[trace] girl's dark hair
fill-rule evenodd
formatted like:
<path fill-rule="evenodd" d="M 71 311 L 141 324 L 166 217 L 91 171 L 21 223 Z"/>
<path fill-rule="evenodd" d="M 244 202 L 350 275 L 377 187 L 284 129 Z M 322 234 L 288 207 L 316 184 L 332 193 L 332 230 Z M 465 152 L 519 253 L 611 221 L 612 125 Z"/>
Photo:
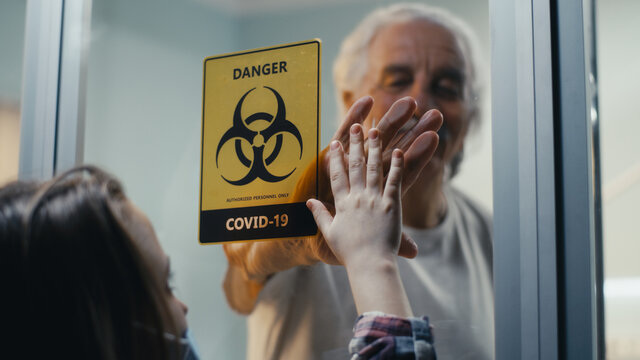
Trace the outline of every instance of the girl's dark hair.
<path fill-rule="evenodd" d="M 9 283 L 16 300 L 9 304 L 17 308 L 1 310 L 15 312 L 12 333 L 5 340 L 13 338 L 18 343 L 10 345 L 21 352 L 24 358 L 107 359 L 161 359 L 170 357 L 171 347 L 163 333 L 176 330 L 170 316 L 163 286 L 155 276 L 123 222 L 129 211 L 123 189 L 117 180 L 97 168 L 87 166 L 69 171 L 40 186 L 26 183 L 14 183 L 0 190 L 0 270 L 3 277 L 16 276 Z"/>

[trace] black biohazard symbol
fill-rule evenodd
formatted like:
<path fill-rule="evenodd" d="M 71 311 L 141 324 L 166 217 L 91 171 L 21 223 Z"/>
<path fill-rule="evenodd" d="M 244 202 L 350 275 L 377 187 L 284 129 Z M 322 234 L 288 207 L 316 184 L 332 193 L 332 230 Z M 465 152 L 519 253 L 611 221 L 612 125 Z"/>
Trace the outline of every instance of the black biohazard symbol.
<path fill-rule="evenodd" d="M 233 125 L 222 137 L 216 150 L 216 166 L 218 166 L 218 156 L 223 145 L 229 141 L 235 139 L 235 152 L 242 165 L 249 169 L 246 175 L 238 180 L 230 180 L 222 176 L 224 180 L 233 185 L 245 185 L 259 178 L 268 182 L 278 182 L 284 180 L 294 172 L 295 168 L 286 175 L 278 176 L 271 173 L 266 169 L 279 156 L 283 142 L 283 133 L 291 133 L 297 140 L 300 147 L 300 159 L 303 147 L 301 135 L 295 125 L 286 119 L 286 110 L 284 102 L 279 93 L 272 88 L 264 86 L 275 95 L 277 102 L 276 116 L 263 112 L 257 112 L 242 120 L 241 113 L 242 105 L 246 97 L 254 88 L 246 92 L 241 98 L 236 106 L 233 117 Z M 258 120 L 264 120 L 270 123 L 267 127 L 258 131 L 251 130 L 248 125 Z M 244 153 L 241 145 L 242 140 L 248 141 L 253 150 L 253 156 L 250 160 Z M 274 148 L 266 158 L 264 153 L 265 145 L 273 136 L 277 136 Z"/>

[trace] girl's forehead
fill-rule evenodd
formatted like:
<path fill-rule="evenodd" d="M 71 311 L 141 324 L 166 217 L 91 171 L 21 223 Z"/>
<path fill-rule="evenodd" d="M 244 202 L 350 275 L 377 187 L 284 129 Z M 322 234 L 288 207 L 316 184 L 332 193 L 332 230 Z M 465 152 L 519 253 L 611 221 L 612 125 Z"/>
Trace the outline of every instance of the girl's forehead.
<path fill-rule="evenodd" d="M 160 270 L 164 272 L 168 263 L 168 259 L 158 240 L 152 225 L 147 216 L 134 204 L 127 200 L 125 205 L 126 210 L 123 216 L 128 218 L 123 221 L 132 237 L 132 240 L 137 247 L 144 258 L 156 271 Z"/>

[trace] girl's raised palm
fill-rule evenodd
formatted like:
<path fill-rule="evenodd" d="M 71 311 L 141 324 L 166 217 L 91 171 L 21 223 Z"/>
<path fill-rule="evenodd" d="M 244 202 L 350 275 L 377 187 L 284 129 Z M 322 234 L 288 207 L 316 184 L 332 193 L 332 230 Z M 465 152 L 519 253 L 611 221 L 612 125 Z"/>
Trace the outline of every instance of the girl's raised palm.
<path fill-rule="evenodd" d="M 401 235 L 401 205 L 400 201 L 403 163 L 403 154 L 401 150 L 394 150 L 385 186 L 383 186 L 382 155 L 380 140 L 377 128 L 371 129 L 368 134 L 369 142 L 368 161 L 365 161 L 362 126 L 355 124 L 350 128 L 350 150 L 346 162 L 341 143 L 337 141 L 332 142 L 329 157 L 330 181 L 335 203 L 335 216 L 320 202 L 311 198 L 307 203 L 327 243 L 340 262 L 345 266 L 350 263 L 384 258 L 393 259 L 397 256 Z"/>

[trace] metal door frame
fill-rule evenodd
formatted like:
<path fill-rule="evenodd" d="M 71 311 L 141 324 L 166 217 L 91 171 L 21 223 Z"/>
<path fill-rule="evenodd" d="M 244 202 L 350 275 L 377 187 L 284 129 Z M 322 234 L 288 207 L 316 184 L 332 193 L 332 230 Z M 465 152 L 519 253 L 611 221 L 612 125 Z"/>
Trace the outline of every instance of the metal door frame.
<path fill-rule="evenodd" d="M 588 81 L 594 72 L 593 50 L 593 2 L 586 0 L 490 0 L 492 47 L 492 86 L 494 190 L 494 269 L 496 321 L 496 359 L 590 359 L 603 358 L 603 326 L 601 272 L 601 237 L 596 213 L 599 196 L 597 166 L 597 122 L 592 123 L 591 112 L 595 96 L 595 87 Z"/>
<path fill-rule="evenodd" d="M 39 180 L 46 179 L 63 170 L 82 163 L 84 131 L 86 81 L 92 0 L 29 0 L 27 3 L 21 115 L 21 128 L 19 174 L 19 180 Z"/>

